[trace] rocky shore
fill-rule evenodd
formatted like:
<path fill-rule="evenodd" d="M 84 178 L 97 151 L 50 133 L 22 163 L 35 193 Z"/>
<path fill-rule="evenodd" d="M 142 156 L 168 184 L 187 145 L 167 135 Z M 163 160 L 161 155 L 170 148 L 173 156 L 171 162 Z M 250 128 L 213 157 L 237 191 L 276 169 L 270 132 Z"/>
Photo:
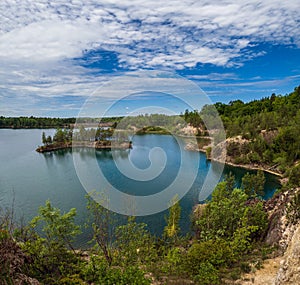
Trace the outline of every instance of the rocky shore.
<path fill-rule="evenodd" d="M 186 150 L 191 151 L 198 151 L 202 152 L 206 154 L 207 160 L 211 160 L 220 162 L 231 166 L 238 167 L 250 170 L 261 170 L 277 176 L 281 178 L 283 178 L 282 174 L 276 167 L 268 165 L 262 164 L 254 164 L 256 163 L 248 164 L 240 164 L 234 163 L 234 158 L 225 153 L 226 145 L 231 139 L 226 139 L 226 141 L 219 144 L 213 148 L 211 143 L 203 146 L 197 145 L 193 143 L 188 143 L 185 147 Z"/>

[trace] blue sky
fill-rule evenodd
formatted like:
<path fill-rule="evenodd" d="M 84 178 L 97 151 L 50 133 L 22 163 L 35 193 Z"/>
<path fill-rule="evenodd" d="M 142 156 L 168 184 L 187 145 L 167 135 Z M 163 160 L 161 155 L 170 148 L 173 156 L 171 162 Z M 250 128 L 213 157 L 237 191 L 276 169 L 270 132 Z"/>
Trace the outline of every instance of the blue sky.
<path fill-rule="evenodd" d="M 208 95 L 212 102 L 227 102 L 238 99 L 246 101 L 276 94 L 287 94 L 300 84 L 300 21 L 298 0 L 246 0 L 242 1 L 170 0 L 161 1 L 123 0 L 104 0 L 100 1 L 88 0 L 34 0 L 2 0 L 0 6 L 0 115 L 9 116 L 29 115 L 42 116 L 77 116 L 85 102 L 102 86 L 129 72 L 144 70 L 168 71 L 195 83 Z M 148 104 L 154 103 L 163 106 L 171 105 L 168 96 L 164 97 L 160 93 L 150 92 L 146 95 Z M 115 114 L 124 114 L 140 105 L 140 101 L 130 100 L 131 106 L 127 106 L 128 100 L 123 104 L 115 104 L 123 107 Z M 115 99 L 111 93 L 97 98 L 106 106 Z"/>

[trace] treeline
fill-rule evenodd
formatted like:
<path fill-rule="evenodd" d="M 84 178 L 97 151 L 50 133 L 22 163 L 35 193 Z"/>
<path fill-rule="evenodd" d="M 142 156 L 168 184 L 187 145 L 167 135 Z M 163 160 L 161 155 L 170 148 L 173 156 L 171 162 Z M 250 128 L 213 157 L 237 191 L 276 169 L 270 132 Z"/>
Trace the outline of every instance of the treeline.
<path fill-rule="evenodd" d="M 93 247 L 83 252 L 74 248 L 73 241 L 82 228 L 75 223 L 76 209 L 63 214 L 48 201 L 39 210 L 39 214 L 29 224 L 18 227 L 13 226 L 9 215 L 0 215 L 0 284 L 7 284 L 66 284 L 101 284 L 105 285 L 150 284 L 192 284 L 211 285 L 224 284 L 225 280 L 232 282 L 243 273 L 252 270 L 251 264 L 258 268 L 270 250 L 262 241 L 267 229 L 268 219 L 260 196 L 264 181 L 264 174 L 260 172 L 243 178 L 242 190 L 235 187 L 235 178 L 230 174 L 224 182 L 219 183 L 207 204 L 201 205 L 194 211 L 192 217 L 193 235 L 183 236 L 180 230 L 181 207 L 176 196 L 171 202 L 163 234 L 160 238 L 150 233 L 146 224 L 137 222 L 134 217 L 128 217 L 126 223 L 121 223 L 117 216 L 101 206 L 88 195 L 87 206 L 89 217 L 87 224 L 93 228 Z M 299 219 L 291 210 L 291 216 Z"/>
<path fill-rule="evenodd" d="M 226 132 L 227 138 L 232 138 L 240 136 L 240 140 L 229 140 L 227 144 L 227 154 L 232 158 L 234 163 L 239 164 L 250 164 L 265 165 L 279 172 L 288 174 L 297 163 L 300 158 L 300 86 L 291 93 L 285 96 L 273 94 L 269 97 L 264 98 L 246 103 L 240 100 L 231 101 L 227 104 L 217 102 L 215 106 L 223 122 Z M 203 127 L 203 117 L 210 112 L 211 106 L 205 106 L 201 111 L 185 112 L 184 117 L 187 122 L 196 127 Z"/>
<path fill-rule="evenodd" d="M 16 129 L 23 128 L 59 128 L 70 127 L 70 123 L 71 124 L 75 123 L 76 119 L 74 118 L 64 118 L 36 117 L 30 116 L 32 117 L 5 117 L 1 116 L 0 119 L 0 128 L 12 128 Z"/>
<path fill-rule="evenodd" d="M 72 142 L 73 130 L 69 129 L 65 129 L 57 128 L 55 133 L 53 136 L 53 137 L 50 135 L 46 135 L 46 133 L 44 132 L 42 132 L 42 141 L 43 145 L 49 145 L 53 143 L 65 143 Z"/>
<path fill-rule="evenodd" d="M 216 106 L 222 118 L 228 137 L 232 137 L 240 135 L 247 140 L 243 144 L 231 143 L 228 146 L 228 154 L 234 156 L 241 163 L 264 163 L 274 167 L 283 173 L 289 171 L 290 168 L 295 166 L 300 158 L 300 85 L 293 92 L 286 96 L 277 95 L 273 94 L 269 97 L 247 103 L 244 103 L 239 100 L 231 102 L 228 104 L 217 103 Z"/>
<path fill-rule="evenodd" d="M 86 141 L 92 142 L 97 141 L 108 141 L 112 140 L 117 141 L 128 141 L 128 133 L 125 131 L 119 131 L 114 132 L 114 127 L 106 128 L 85 128 L 81 125 L 79 129 L 71 129 L 67 128 L 65 129 L 57 128 L 53 136 L 49 135 L 46 135 L 46 132 L 42 131 L 42 142 L 44 146 L 52 144 L 70 143 L 73 141 L 81 142 Z"/>
<path fill-rule="evenodd" d="M 92 123 L 96 124 L 100 123 L 116 122 L 122 119 L 117 117 L 105 118 L 100 118 L 102 119 L 96 118 L 63 118 L 41 117 L 33 117 L 35 116 L 27 117 L 8 117 L 0 116 L 0 128 L 12 128 L 16 129 L 23 128 L 68 128 L 77 121 L 79 123 L 85 123 L 89 124 Z"/>
<path fill-rule="evenodd" d="M 145 114 L 143 115 L 123 117 L 118 124 L 117 128 L 122 129 L 129 130 L 133 128 L 141 132 L 142 133 L 144 128 L 144 130 L 152 127 L 154 132 L 156 127 L 159 129 L 155 130 L 159 133 L 163 130 L 167 133 L 175 133 L 180 132 L 182 128 L 186 127 L 186 122 L 178 115 L 155 114 Z"/>

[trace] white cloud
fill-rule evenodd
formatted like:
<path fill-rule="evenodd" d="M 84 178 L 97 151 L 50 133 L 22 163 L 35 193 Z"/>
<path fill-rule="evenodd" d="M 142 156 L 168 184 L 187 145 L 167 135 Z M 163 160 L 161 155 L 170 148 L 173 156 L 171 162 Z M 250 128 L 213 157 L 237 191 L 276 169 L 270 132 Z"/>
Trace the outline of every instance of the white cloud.
<path fill-rule="evenodd" d="M 219 66 L 241 65 L 241 58 L 248 60 L 261 54 L 254 51 L 249 47 L 262 42 L 268 42 L 278 44 L 293 44 L 300 48 L 299 0 L 284 1 L 280 0 L 247 0 L 243 1 L 223 0 L 218 1 L 168 0 L 163 1 L 121 0 L 55 0 L 51 1 L 39 0 L 2 0 L 0 7 L 0 86 L 5 89 L 20 92 L 31 92 L 46 97 L 57 96 L 66 94 L 80 96 L 85 96 L 107 78 L 91 76 L 86 69 L 72 63 L 71 59 L 82 56 L 83 52 L 95 49 L 105 49 L 115 52 L 118 56 L 118 65 L 129 69 L 148 68 L 161 68 L 182 69 L 194 66 L 198 63 L 209 63 Z"/>
<path fill-rule="evenodd" d="M 90 49 L 95 45 L 112 50 L 118 50 L 128 44 L 135 52 L 123 53 L 121 58 L 125 63 L 134 68 L 142 66 L 140 60 L 133 60 L 132 57 L 142 58 L 147 57 L 149 66 L 164 63 L 168 66 L 176 68 L 177 64 L 186 66 L 194 65 L 199 62 L 220 65 L 225 65 L 236 57 L 242 56 L 242 49 L 247 47 L 250 42 L 270 41 L 280 43 L 290 43 L 291 39 L 299 45 L 299 40 L 298 1 L 268 1 L 249 0 L 245 1 L 218 1 L 214 3 L 203 1 L 196 2 L 189 0 L 178 1 L 168 0 L 158 3 L 154 1 L 114 1 L 110 0 L 102 1 L 71 1 L 17 1 L 7 0 L 0 8 L 0 14 L 9 16 L 1 19 L 0 56 L 10 56 L 26 58 L 32 60 L 64 58 L 70 58 L 80 55 L 84 49 Z M 179 63 L 175 58 L 161 62 L 161 55 L 167 56 L 175 52 L 182 59 Z M 151 53 L 144 51 L 150 47 Z M 186 46 L 194 48 L 187 51 Z"/>

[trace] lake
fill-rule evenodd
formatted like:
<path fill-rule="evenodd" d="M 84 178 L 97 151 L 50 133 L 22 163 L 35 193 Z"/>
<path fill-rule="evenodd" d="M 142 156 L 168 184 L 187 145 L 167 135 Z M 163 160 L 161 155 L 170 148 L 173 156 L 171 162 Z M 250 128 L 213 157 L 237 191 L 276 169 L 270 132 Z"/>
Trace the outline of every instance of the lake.
<path fill-rule="evenodd" d="M 24 217 L 27 222 L 37 214 L 39 206 L 43 205 L 48 198 L 54 206 L 66 211 L 73 207 L 77 209 L 76 223 L 84 225 L 87 217 L 86 204 L 86 191 L 82 185 L 76 173 L 71 150 L 64 150 L 42 154 L 35 151 L 36 147 L 41 144 L 41 138 L 43 130 L 48 135 L 53 135 L 54 130 L 25 129 L 14 130 L 10 129 L 0 129 L 0 204 L 2 208 L 14 206 L 16 217 Z M 96 159 L 103 172 L 112 185 L 124 192 L 134 195 L 151 195 L 171 183 L 178 171 L 180 162 L 179 147 L 177 141 L 170 135 L 152 135 L 133 136 L 133 150 L 111 151 L 104 150 L 96 152 Z M 141 181 L 134 181 L 119 173 L 114 162 L 112 154 L 126 165 L 129 155 L 136 166 L 142 169 L 149 167 L 150 162 L 148 158 L 149 149 L 158 146 L 165 150 L 167 157 L 166 167 L 157 178 L 147 182 Z M 207 161 L 203 153 L 185 151 L 185 155 L 192 161 L 200 158 L 198 174 L 190 190 L 180 202 L 182 209 L 181 227 L 184 233 L 188 232 L 190 224 L 189 220 L 192 208 L 198 201 L 198 195 L 211 164 Z M 160 213 L 137 218 L 137 220 L 147 223 L 152 233 L 161 234 L 165 225 L 166 211 Z M 279 185 L 275 176 L 266 173 L 266 182 L 265 186 L 266 198 L 271 197 Z M 224 167 L 223 176 L 231 171 L 236 177 L 237 185 L 240 185 L 241 179 L 247 170 L 228 166 Z M 78 149 L 74 154 L 79 161 L 88 165 L 91 160 L 91 151 Z M 91 230 L 83 228 L 83 234 L 77 239 L 77 245 L 84 247 L 91 236 Z M 92 183 L 99 184 L 99 177 L 95 174 L 92 179 Z"/>

